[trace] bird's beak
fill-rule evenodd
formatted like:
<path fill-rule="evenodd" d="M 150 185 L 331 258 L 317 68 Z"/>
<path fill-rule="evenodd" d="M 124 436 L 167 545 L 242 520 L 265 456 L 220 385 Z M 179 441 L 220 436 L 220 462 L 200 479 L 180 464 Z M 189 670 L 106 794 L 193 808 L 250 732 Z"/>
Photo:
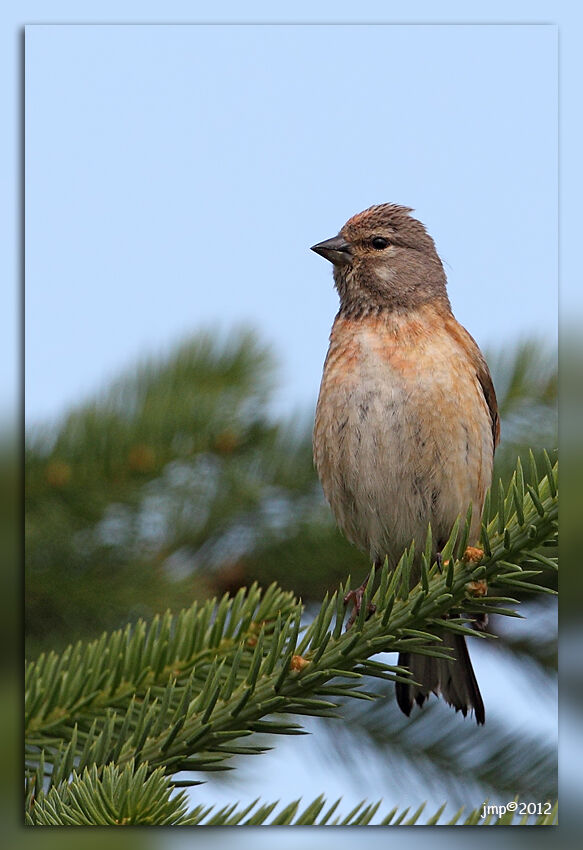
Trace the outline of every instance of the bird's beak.
<path fill-rule="evenodd" d="M 311 247 L 312 250 L 325 258 L 335 265 L 344 265 L 350 263 L 352 256 L 351 246 L 341 235 L 337 236 L 317 244 Z"/>

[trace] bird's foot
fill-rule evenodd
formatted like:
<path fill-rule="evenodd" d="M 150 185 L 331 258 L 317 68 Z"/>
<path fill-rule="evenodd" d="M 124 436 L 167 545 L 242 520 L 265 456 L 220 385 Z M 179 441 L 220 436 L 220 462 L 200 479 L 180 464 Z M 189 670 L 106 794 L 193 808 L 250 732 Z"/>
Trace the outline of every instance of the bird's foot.
<path fill-rule="evenodd" d="M 349 591 L 344 597 L 344 604 L 348 605 L 351 601 L 353 605 L 353 609 L 346 626 L 346 632 L 353 625 L 361 610 L 367 584 L 366 580 L 362 585 L 355 589 Z M 367 607 L 367 618 L 376 611 L 376 605 L 369 603 Z"/>
<path fill-rule="evenodd" d="M 473 615 L 474 623 L 474 628 L 478 631 L 482 632 L 486 632 L 488 628 L 489 618 L 487 613 L 478 613 Z"/>

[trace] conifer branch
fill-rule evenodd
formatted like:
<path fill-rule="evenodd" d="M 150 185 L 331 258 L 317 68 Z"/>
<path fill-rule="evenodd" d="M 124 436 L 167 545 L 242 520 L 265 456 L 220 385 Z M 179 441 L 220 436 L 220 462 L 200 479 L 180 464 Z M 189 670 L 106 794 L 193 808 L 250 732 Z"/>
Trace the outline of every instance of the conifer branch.
<path fill-rule="evenodd" d="M 345 816 L 338 812 L 340 798 L 330 805 L 322 794 L 302 809 L 300 798 L 276 811 L 280 802 L 262 804 L 257 799 L 247 806 L 229 805 L 219 808 L 200 805 L 188 812 L 186 792 L 177 793 L 161 767 L 149 774 L 144 764 L 135 769 L 132 763 L 123 768 L 108 764 L 100 773 L 95 766 L 78 774 L 75 770 L 71 783 L 62 782 L 40 797 L 26 815 L 26 824 L 39 826 L 140 825 L 180 826 L 185 825 L 227 826 L 238 825 L 366 825 L 371 823 L 379 811 L 381 800 L 371 804 L 361 801 Z M 509 825 L 513 824 L 554 825 L 557 821 L 557 804 L 541 803 L 541 813 L 529 815 L 527 810 L 520 816 L 521 807 L 516 800 L 516 809 L 502 813 L 488 812 L 486 803 L 465 815 L 462 808 L 446 821 L 446 825 Z M 394 808 L 374 821 L 380 825 L 412 825 L 420 823 L 425 807 L 423 803 L 412 814 L 409 807 L 400 812 Z M 427 826 L 444 823 L 445 803 L 435 813 L 424 821 Z"/>
<path fill-rule="evenodd" d="M 303 734 L 301 726 L 289 720 L 289 715 L 337 716 L 337 696 L 372 699 L 376 696 L 362 688 L 368 677 L 398 681 L 409 675 L 408 670 L 372 659 L 377 653 L 405 651 L 449 658 L 435 630 L 444 629 L 484 637 L 467 627 L 467 614 L 499 613 L 516 616 L 510 596 L 472 596 L 471 583 L 486 579 L 491 587 L 553 592 L 535 580 L 543 569 L 556 568 L 555 561 L 539 552 L 540 547 L 556 540 L 558 498 L 556 469 L 545 456 L 542 478 L 532 458 L 527 482 L 520 461 L 507 489 L 498 494 L 497 513 L 490 521 L 491 499 L 487 502 L 482 529 L 483 558 L 477 564 L 464 557 L 470 518 L 456 526 L 443 551 L 444 570 L 429 562 L 430 540 L 425 543 L 421 580 L 412 590 L 408 587 L 414 547 L 405 552 L 393 573 L 385 563 L 374 595 L 369 584 L 360 617 L 348 632 L 343 632 L 344 612 L 343 598 L 350 582 L 324 601 L 314 621 L 301 633 L 302 603 L 272 584 L 263 595 L 257 586 L 183 611 L 105 635 L 98 641 L 74 646 L 59 656 L 51 652 L 28 665 L 26 680 L 27 795 L 29 818 L 74 817 L 92 782 L 104 782 L 115 766 L 118 783 L 127 772 L 152 777 L 152 796 L 160 803 L 162 783 L 179 771 L 208 771 L 229 769 L 225 762 L 233 753 L 258 754 L 265 748 L 240 742 L 254 732 Z M 162 806 L 155 817 L 184 817 Z M 376 604 L 376 613 L 365 621 L 368 600 Z M 521 568 L 525 562 L 535 560 L 537 570 Z M 111 793 L 120 791 L 109 778 Z M 97 809 L 86 816 L 100 816 Z M 46 794 L 46 776 L 51 787 Z"/>

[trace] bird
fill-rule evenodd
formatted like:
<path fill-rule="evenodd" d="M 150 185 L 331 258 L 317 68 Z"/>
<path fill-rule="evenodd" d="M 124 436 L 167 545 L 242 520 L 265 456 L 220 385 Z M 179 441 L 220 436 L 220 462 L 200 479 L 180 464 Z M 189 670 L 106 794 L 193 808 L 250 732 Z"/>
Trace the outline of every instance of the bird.
<path fill-rule="evenodd" d="M 405 549 L 417 541 L 410 581 L 419 581 L 421 552 L 431 525 L 434 557 L 437 561 L 459 515 L 463 519 L 471 503 L 472 509 L 468 543 L 474 545 L 478 540 L 485 495 L 491 483 L 495 450 L 501 435 L 496 395 L 486 360 L 470 333 L 455 319 L 447 292 L 447 276 L 433 240 L 422 223 L 411 215 L 413 208 L 392 203 L 376 204 L 348 219 L 337 235 L 310 248 L 332 263 L 334 283 L 339 297 L 339 308 L 333 323 L 317 403 L 313 433 L 313 459 L 325 495 L 340 530 L 351 543 L 365 551 L 377 569 L 387 560 L 393 569 Z M 410 679 L 396 683 L 396 702 L 408 717 L 415 704 L 421 707 L 432 692 L 466 716 L 472 713 L 478 725 L 485 723 L 485 708 L 463 635 L 443 628 L 442 643 L 451 650 L 452 660 L 401 652 L 398 665 L 410 669 Z M 354 610 L 347 627 L 351 625 L 362 604 L 367 578 L 360 587 L 346 593 L 345 604 L 352 602 Z M 486 628 L 477 618 L 475 628 Z"/>

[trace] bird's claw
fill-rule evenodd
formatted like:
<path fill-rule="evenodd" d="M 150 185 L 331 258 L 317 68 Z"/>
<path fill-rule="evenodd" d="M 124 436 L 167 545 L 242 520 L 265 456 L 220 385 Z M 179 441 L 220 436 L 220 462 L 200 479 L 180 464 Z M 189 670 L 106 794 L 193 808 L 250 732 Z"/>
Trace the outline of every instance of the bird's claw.
<path fill-rule="evenodd" d="M 360 612 L 366 588 L 366 583 L 355 589 L 349 591 L 344 597 L 344 604 L 348 605 L 351 601 L 353 605 L 353 609 L 346 626 L 346 632 L 353 625 Z M 373 614 L 376 610 L 376 605 L 373 603 L 369 603 L 367 607 L 367 618 Z"/>

